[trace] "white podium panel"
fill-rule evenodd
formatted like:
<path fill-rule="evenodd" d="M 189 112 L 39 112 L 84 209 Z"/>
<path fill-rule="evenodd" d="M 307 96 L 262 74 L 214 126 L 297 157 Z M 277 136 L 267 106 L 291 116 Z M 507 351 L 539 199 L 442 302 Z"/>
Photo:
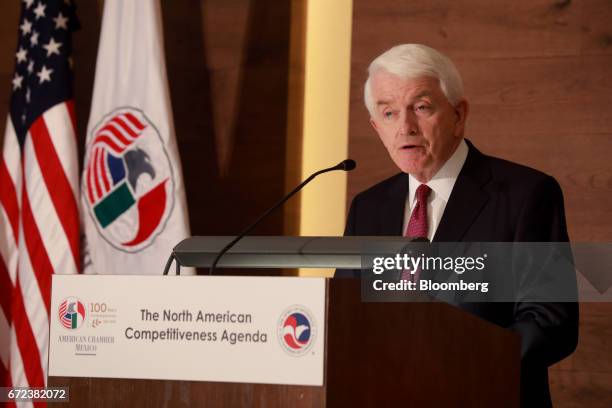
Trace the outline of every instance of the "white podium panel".
<path fill-rule="evenodd" d="M 49 363 L 49 376 L 161 379 L 305 385 L 323 385 L 325 327 L 325 282 L 324 278 L 185 276 L 53 275 Z"/>

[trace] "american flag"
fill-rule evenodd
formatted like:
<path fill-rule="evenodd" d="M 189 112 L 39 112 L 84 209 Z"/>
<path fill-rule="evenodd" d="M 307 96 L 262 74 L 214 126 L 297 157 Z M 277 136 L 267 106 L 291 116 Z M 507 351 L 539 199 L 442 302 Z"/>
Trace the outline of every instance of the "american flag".
<path fill-rule="evenodd" d="M 0 377 L 4 376 L 6 386 L 45 386 L 48 356 L 48 327 L 50 316 L 57 316 L 50 308 L 51 274 L 56 273 L 78 273 L 80 269 L 79 241 L 78 194 L 78 165 L 72 84 L 71 53 L 71 33 L 78 25 L 71 0 L 23 0 L 20 20 L 9 114 L 7 119 L 2 156 L 0 160 L 0 338 Z"/>

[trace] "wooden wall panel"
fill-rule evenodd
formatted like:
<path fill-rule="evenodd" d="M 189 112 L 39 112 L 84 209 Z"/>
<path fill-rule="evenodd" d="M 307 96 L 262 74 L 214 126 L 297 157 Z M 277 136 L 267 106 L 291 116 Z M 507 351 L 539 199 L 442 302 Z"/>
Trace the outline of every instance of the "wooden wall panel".
<path fill-rule="evenodd" d="M 612 209 L 612 58 L 612 3 L 607 0 L 537 0 L 528 2 L 472 0 L 413 2 L 397 0 L 354 0 L 350 112 L 350 156 L 359 162 L 358 169 L 349 175 L 347 207 L 355 193 L 397 172 L 375 133 L 370 127 L 362 96 L 367 66 L 372 59 L 393 45 L 410 42 L 423 43 L 442 51 L 455 61 L 464 79 L 467 97 L 471 105 L 466 134 L 483 152 L 534 167 L 553 175 L 563 187 L 570 236 L 574 242 L 612 242 L 612 220 L 608 215 Z M 612 304 L 581 304 L 580 340 L 577 352 L 551 369 L 551 386 L 555 407 L 612 406 Z"/>
<path fill-rule="evenodd" d="M 355 28 L 353 44 L 363 47 L 363 51 L 374 56 L 380 54 L 378 44 L 384 43 L 387 48 L 395 44 L 409 42 L 426 43 L 444 52 L 475 57 L 512 57 L 570 55 L 579 50 L 581 38 L 576 38 L 575 33 L 581 29 L 576 23 L 580 17 L 581 7 L 569 7 L 561 5 L 566 1 L 540 0 L 525 2 L 515 2 L 504 0 L 493 3 L 487 0 L 466 0 L 450 2 L 443 0 L 436 0 L 425 2 L 408 2 L 400 0 L 386 0 L 379 2 L 369 2 L 356 0 L 354 4 L 354 15 L 356 24 L 361 17 L 366 17 L 368 22 Z"/>
<path fill-rule="evenodd" d="M 291 3 L 268 0 L 209 0 L 199 1 L 163 2 L 167 64 L 176 128 L 186 185 L 193 234 L 235 234 L 284 193 L 288 92 Z M 281 234 L 283 230 L 283 214 L 279 211 L 258 229 L 259 234 Z"/>

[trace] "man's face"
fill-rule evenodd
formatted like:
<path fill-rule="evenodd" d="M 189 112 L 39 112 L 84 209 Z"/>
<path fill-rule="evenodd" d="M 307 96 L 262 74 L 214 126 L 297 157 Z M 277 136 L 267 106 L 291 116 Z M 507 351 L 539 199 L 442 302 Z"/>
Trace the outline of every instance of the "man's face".
<path fill-rule="evenodd" d="M 428 182 L 450 157 L 462 139 L 468 106 L 464 99 L 455 108 L 451 105 L 439 86 L 439 81 L 435 78 L 427 76 L 405 80 L 384 71 L 379 71 L 372 76 L 370 84 L 375 113 L 370 122 L 378 134 L 395 164 L 404 172 L 411 174 L 423 183 Z"/>

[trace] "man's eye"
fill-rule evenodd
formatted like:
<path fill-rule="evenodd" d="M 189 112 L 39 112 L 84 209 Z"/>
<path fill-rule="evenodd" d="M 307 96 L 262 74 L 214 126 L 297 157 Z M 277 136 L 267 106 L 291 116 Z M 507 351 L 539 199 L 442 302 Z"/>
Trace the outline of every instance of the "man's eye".
<path fill-rule="evenodd" d="M 383 117 L 386 119 L 391 119 L 393 117 L 394 113 L 391 111 L 387 111 L 383 112 Z"/>
<path fill-rule="evenodd" d="M 418 112 L 426 112 L 430 110 L 430 106 L 422 104 L 415 106 L 415 110 Z"/>

